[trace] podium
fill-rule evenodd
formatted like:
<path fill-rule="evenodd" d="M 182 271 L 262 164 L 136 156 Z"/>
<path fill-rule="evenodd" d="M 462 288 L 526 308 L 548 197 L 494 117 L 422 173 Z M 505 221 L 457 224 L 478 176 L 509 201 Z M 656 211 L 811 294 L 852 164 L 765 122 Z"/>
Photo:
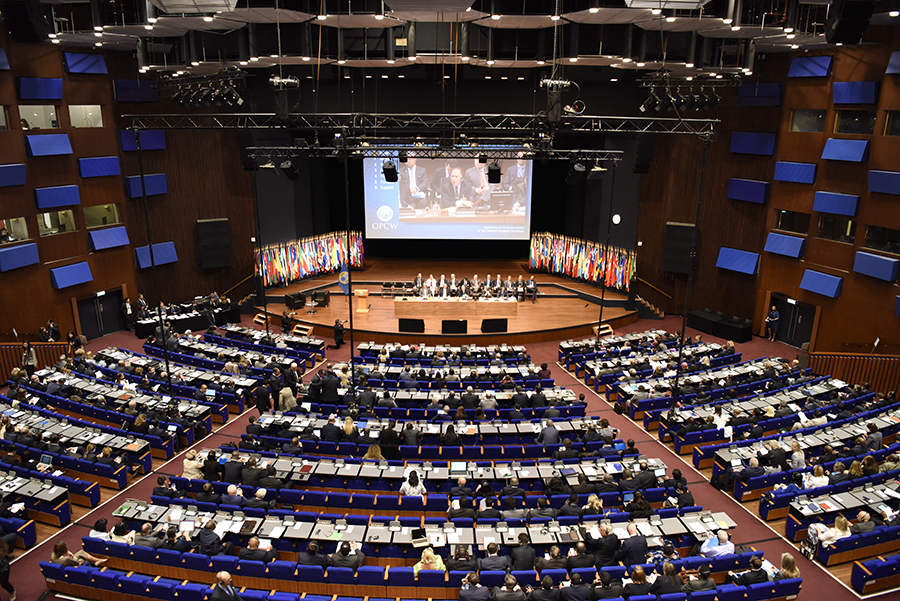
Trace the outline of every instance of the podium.
<path fill-rule="evenodd" d="M 358 298 L 356 313 L 368 313 L 369 311 L 367 298 L 370 292 L 366 289 L 357 289 L 353 291 L 354 295 Z"/>

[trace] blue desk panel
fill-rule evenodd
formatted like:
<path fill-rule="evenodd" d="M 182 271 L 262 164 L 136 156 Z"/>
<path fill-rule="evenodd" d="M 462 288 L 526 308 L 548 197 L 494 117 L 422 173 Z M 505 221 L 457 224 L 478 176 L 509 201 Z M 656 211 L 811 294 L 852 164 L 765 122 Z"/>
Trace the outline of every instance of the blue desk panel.
<path fill-rule="evenodd" d="M 167 193 L 167 177 L 163 172 L 158 174 L 146 174 L 144 178 L 144 186 L 146 190 L 146 196 L 152 196 Z M 126 176 L 126 194 L 128 198 L 140 198 L 142 195 L 140 176 Z"/>
<path fill-rule="evenodd" d="M 841 295 L 843 278 L 830 275 L 809 269 L 806 269 L 800 285 L 801 289 L 823 295 L 832 298 L 837 298 Z"/>
<path fill-rule="evenodd" d="M 80 174 L 82 178 L 88 178 L 108 176 L 121 175 L 119 159 L 117 156 L 103 157 L 79 158 L 78 161 Z"/>
<path fill-rule="evenodd" d="M 0 187 L 6 187 L 11 186 L 24 185 L 26 181 L 26 168 L 25 164 L 15 164 L 8 164 L 0 165 Z"/>
<path fill-rule="evenodd" d="M 12 246 L 0 247 L 0 272 L 4 272 L 30 265 L 39 263 L 38 249 L 36 243 L 31 243 Z"/>
<path fill-rule="evenodd" d="M 871 192 L 876 192 L 885 194 L 900 195 L 900 172 L 876 170 L 870 170 L 868 177 L 868 190 Z"/>
<path fill-rule="evenodd" d="M 790 78 L 821 77 L 830 77 L 832 68 L 833 56 L 813 56 L 811 57 L 798 57 L 793 59 L 791 65 L 788 76 Z"/>
<path fill-rule="evenodd" d="M 767 238 L 764 250 L 771 253 L 786 256 L 793 258 L 800 258 L 803 254 L 805 243 L 805 239 L 799 237 L 770 232 Z"/>
<path fill-rule="evenodd" d="M 749 154 L 770 156 L 775 153 L 776 139 L 776 134 L 766 133 L 738 132 L 737 131 L 732 133 L 730 152 L 741 154 Z"/>
<path fill-rule="evenodd" d="M 775 168 L 774 181 L 780 181 L 811 184 L 815 183 L 817 168 L 817 164 L 792 162 L 778 161 Z"/>
<path fill-rule="evenodd" d="M 47 134 L 43 135 L 25 135 L 27 155 L 34 157 L 73 154 L 72 148 L 67 134 Z"/>
<path fill-rule="evenodd" d="M 61 289 L 92 281 L 93 279 L 89 264 L 86 262 L 80 262 L 62 267 L 50 269 L 51 283 L 54 289 Z"/>
<path fill-rule="evenodd" d="M 825 159 L 852 162 L 864 162 L 868 159 L 869 140 L 835 139 L 827 139 L 821 158 Z"/>
<path fill-rule="evenodd" d="M 842 215 L 852 217 L 856 215 L 860 196 L 821 191 L 817 191 L 815 194 L 813 211 Z"/>
<path fill-rule="evenodd" d="M 120 226 L 105 229 L 93 230 L 89 232 L 90 243 L 93 250 L 96 251 L 128 245 L 130 243 L 125 226 Z"/>
<path fill-rule="evenodd" d="M 178 262 L 178 257 L 175 249 L 174 242 L 168 242 L 158 243 L 153 245 L 153 253 L 156 265 L 160 265 L 169 263 Z M 139 268 L 143 269 L 151 266 L 149 245 L 135 248 L 136 259 Z"/>
<path fill-rule="evenodd" d="M 857 251 L 855 258 L 853 271 L 859 273 L 889 282 L 893 282 L 897 279 L 900 268 L 900 260 L 861 251 Z"/>
<path fill-rule="evenodd" d="M 64 186 L 59 186 L 40 188 L 34 188 L 37 209 L 49 209 L 61 207 L 66 207 L 80 204 L 80 197 L 78 185 L 66 185 Z"/>
<path fill-rule="evenodd" d="M 726 247 L 721 247 L 716 264 L 717 267 L 750 275 L 756 275 L 759 261 L 759 254 Z"/>
<path fill-rule="evenodd" d="M 767 203 L 771 184 L 764 181 L 730 178 L 727 197 L 731 199 L 761 204 Z"/>

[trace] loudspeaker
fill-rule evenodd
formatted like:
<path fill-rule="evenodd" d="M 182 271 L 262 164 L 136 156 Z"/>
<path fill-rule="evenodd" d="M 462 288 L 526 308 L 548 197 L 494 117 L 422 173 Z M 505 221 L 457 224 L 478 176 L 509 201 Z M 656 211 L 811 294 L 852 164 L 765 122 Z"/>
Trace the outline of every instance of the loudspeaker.
<path fill-rule="evenodd" d="M 51 25 L 43 9 L 42 3 L 38 0 L 1 0 L 0 5 L 0 11 L 3 17 L 3 21 L 12 38 L 17 42 L 24 43 L 38 43 L 47 42 L 49 34 L 53 32 Z"/>
<path fill-rule="evenodd" d="M 655 141 L 655 135 L 642 135 L 637 138 L 635 149 L 635 153 L 633 169 L 633 173 L 638 174 L 644 174 L 649 173 L 650 166 L 653 158 Z"/>
<path fill-rule="evenodd" d="M 315 306 L 322 307 L 328 307 L 330 300 L 330 291 L 315 291 L 313 297 Z"/>
<path fill-rule="evenodd" d="M 692 264 L 691 250 L 693 245 L 694 229 L 694 224 L 689 224 L 667 222 L 665 231 L 663 255 L 661 265 L 664 272 L 689 274 Z"/>
<path fill-rule="evenodd" d="M 874 0 L 834 0 L 829 10 L 825 25 L 825 38 L 828 43 L 859 44 L 873 14 L 874 10 Z"/>
<path fill-rule="evenodd" d="M 481 329 L 482 333 L 505 333 L 508 329 L 508 320 L 505 318 L 497 318 L 495 319 L 486 319 L 482 320 Z"/>
<path fill-rule="evenodd" d="M 442 334 L 467 334 L 467 320 L 442 320 Z"/>
<path fill-rule="evenodd" d="M 204 269 L 223 268 L 232 267 L 231 244 L 231 233 L 229 219 L 215 219 L 197 220 L 197 231 L 201 266 Z"/>
<path fill-rule="evenodd" d="M 400 318 L 398 327 L 400 332 L 419 333 L 424 333 L 425 329 L 424 319 L 416 319 Z"/>

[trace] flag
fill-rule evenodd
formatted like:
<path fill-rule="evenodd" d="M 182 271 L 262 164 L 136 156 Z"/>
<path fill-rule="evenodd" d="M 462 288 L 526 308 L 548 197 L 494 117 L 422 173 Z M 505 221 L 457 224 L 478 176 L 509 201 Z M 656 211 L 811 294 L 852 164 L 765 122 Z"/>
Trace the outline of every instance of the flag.
<path fill-rule="evenodd" d="M 349 271 L 346 263 L 341 264 L 341 269 L 339 277 L 339 285 L 344 295 L 349 295 L 350 291 L 349 276 Z"/>

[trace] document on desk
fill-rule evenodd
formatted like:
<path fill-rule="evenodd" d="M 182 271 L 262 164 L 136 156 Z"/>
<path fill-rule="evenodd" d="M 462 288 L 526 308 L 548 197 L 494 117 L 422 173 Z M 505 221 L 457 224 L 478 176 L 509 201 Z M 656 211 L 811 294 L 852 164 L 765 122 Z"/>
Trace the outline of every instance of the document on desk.
<path fill-rule="evenodd" d="M 276 526 L 269 534 L 270 539 L 280 539 L 285 531 L 285 526 Z"/>
<path fill-rule="evenodd" d="M 224 538 L 224 537 L 230 530 L 232 526 L 232 521 L 228 520 L 217 523 L 214 531 L 220 538 Z"/>
<path fill-rule="evenodd" d="M 644 536 L 652 536 L 653 530 L 649 523 L 643 522 L 637 522 L 636 526 L 639 533 Z"/>

